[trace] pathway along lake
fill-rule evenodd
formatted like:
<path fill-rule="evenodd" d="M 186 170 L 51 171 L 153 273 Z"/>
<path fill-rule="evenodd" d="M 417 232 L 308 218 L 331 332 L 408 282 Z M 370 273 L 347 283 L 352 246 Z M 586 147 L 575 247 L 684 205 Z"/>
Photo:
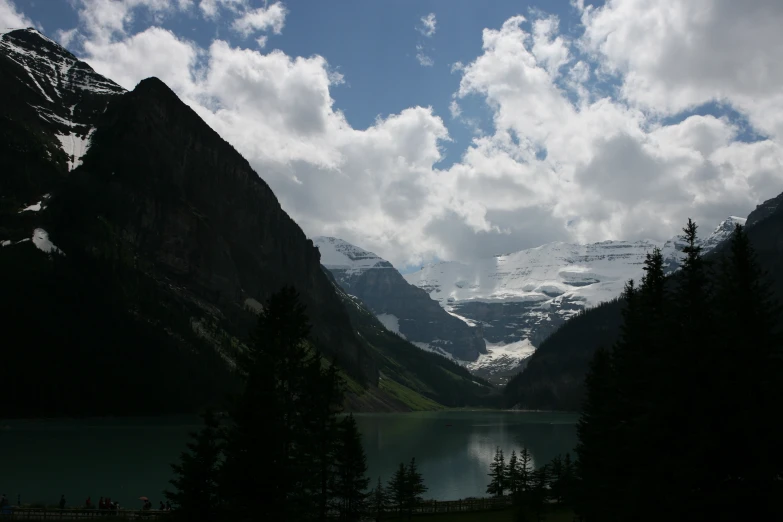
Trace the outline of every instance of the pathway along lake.
<path fill-rule="evenodd" d="M 141 507 L 137 497 L 148 496 L 156 508 L 171 477 L 170 463 L 176 460 L 188 439 L 188 433 L 199 428 L 199 419 L 191 417 L 160 418 L 0 421 L 0 489 L 15 505 L 18 493 L 23 503 L 43 502 L 54 505 L 64 493 L 69 505 L 81 505 L 89 495 L 95 505 L 101 496 L 109 496 L 127 508 Z M 525 446 L 531 451 L 536 465 L 546 463 L 558 454 L 572 452 L 576 444 L 576 415 L 553 413 L 448 411 L 398 414 L 360 414 L 356 416 L 364 440 L 372 486 L 381 477 L 385 484 L 401 461 L 408 462 L 415 456 L 429 490 L 424 497 L 445 500 L 485 495 L 488 467 L 498 445 L 506 454 Z"/>

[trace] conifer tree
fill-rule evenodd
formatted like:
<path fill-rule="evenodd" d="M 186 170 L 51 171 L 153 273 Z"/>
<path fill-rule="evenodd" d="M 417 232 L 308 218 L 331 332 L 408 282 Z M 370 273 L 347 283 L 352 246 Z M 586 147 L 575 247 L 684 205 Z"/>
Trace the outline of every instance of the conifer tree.
<path fill-rule="evenodd" d="M 506 467 L 506 473 L 504 479 L 505 484 L 510 494 L 514 496 L 518 493 L 520 485 L 520 473 L 518 459 L 515 450 L 512 450 L 512 454 Z"/>
<path fill-rule="evenodd" d="M 574 496 L 576 484 L 576 471 L 570 453 L 566 453 L 563 463 L 562 493 L 563 503 L 569 506 L 572 506 L 574 501 Z"/>
<path fill-rule="evenodd" d="M 376 522 L 378 522 L 382 519 L 388 508 L 389 502 L 388 494 L 386 488 L 383 487 L 380 476 L 376 486 L 372 491 L 370 496 L 371 510 Z"/>
<path fill-rule="evenodd" d="M 318 428 L 331 423 L 321 421 L 329 415 L 323 398 L 328 396 L 336 405 L 342 401 L 339 394 L 331 393 L 332 382 L 327 371 L 321 369 L 320 355 L 311 348 L 309 321 L 296 291 L 288 286 L 270 297 L 259 316 L 251 344 L 238 362 L 245 379 L 244 389 L 230 412 L 230 423 L 226 435 L 224 475 L 221 486 L 232 519 L 239 521 L 259 518 L 273 520 L 319 519 L 322 513 L 321 473 L 325 447 L 318 442 L 324 431 Z"/>
<path fill-rule="evenodd" d="M 582 413 L 577 425 L 578 441 L 576 449 L 577 456 L 576 469 L 578 493 L 575 497 L 575 508 L 580 517 L 588 522 L 609 521 L 614 520 L 609 514 L 616 498 L 615 488 L 618 478 L 612 465 L 614 422 L 614 401 L 616 397 L 610 353 L 603 349 L 599 349 L 595 353 L 585 380 L 586 395 Z"/>
<path fill-rule="evenodd" d="M 191 433 L 192 441 L 187 443 L 187 450 L 181 454 L 179 462 L 171 465 L 175 477 L 169 482 L 175 487 L 174 491 L 165 490 L 164 495 L 172 503 L 174 510 L 171 515 L 177 520 L 201 522 L 212 522 L 220 519 L 221 507 L 218 485 L 222 455 L 222 441 L 220 440 L 219 423 L 214 415 L 209 411 L 203 414 L 203 427 L 196 433 Z"/>
<path fill-rule="evenodd" d="M 490 471 L 488 475 L 492 478 L 486 490 L 487 493 L 496 497 L 502 497 L 506 488 L 505 482 L 506 468 L 502 450 L 497 446 L 494 460 L 490 464 Z"/>
<path fill-rule="evenodd" d="M 548 466 L 543 466 L 534 471 L 532 475 L 533 482 L 531 491 L 528 496 L 530 506 L 536 514 L 537 520 L 542 521 L 544 518 L 544 514 L 547 502 L 548 494 L 548 487 L 550 475 Z"/>
<path fill-rule="evenodd" d="M 518 465 L 519 475 L 519 480 L 518 491 L 522 493 L 529 491 L 531 489 L 533 480 L 532 475 L 534 470 L 532 462 L 532 456 L 527 448 L 523 447 L 519 455 Z"/>
<path fill-rule="evenodd" d="M 409 489 L 408 484 L 408 473 L 404 463 L 400 463 L 398 468 L 390 480 L 387 489 L 391 501 L 396 511 L 402 514 L 402 510 L 406 507 L 409 496 L 408 493 Z"/>
<path fill-rule="evenodd" d="M 323 371 L 320 354 L 316 354 L 308 365 L 309 378 L 307 379 L 308 387 L 305 391 L 309 398 L 301 415 L 308 434 L 308 442 L 302 446 L 303 451 L 299 458 L 308 459 L 315 472 L 308 476 L 301 489 L 302 495 L 315 500 L 318 512 L 318 519 L 322 521 L 327 519 L 334 478 L 334 461 L 339 457 L 336 455 L 340 441 L 336 414 L 340 411 L 343 394 L 343 384 L 334 363 L 330 364 L 327 369 Z"/>
<path fill-rule="evenodd" d="M 359 431 L 354 417 L 351 413 L 340 422 L 337 449 L 335 453 L 335 477 L 333 490 L 335 499 L 335 504 L 341 522 L 357 522 L 366 511 L 367 489 L 370 479 L 366 477 L 367 468 L 366 459 Z"/>
<path fill-rule="evenodd" d="M 550 481 L 550 492 L 552 500 L 559 504 L 563 502 L 564 476 L 563 459 L 558 455 L 549 463 Z"/>
<path fill-rule="evenodd" d="M 783 519 L 779 502 L 769 502 L 764 499 L 782 498 L 781 477 L 783 473 L 783 452 L 780 442 L 783 438 L 783 367 L 783 339 L 781 335 L 782 309 L 772 296 L 766 276 L 759 268 L 754 250 L 743 227 L 738 225 L 733 232 L 727 254 L 721 264 L 717 284 L 715 306 L 718 324 L 722 325 L 721 334 L 713 356 L 717 366 L 718 380 L 722 385 L 714 401 L 721 406 L 722 415 L 713 421 L 717 432 L 708 442 L 711 449 L 718 454 L 732 453 L 732 458 L 718 465 L 719 469 L 713 471 L 716 480 L 705 494 L 705 502 L 723 517 L 747 518 L 747 508 L 752 505 L 758 519 L 775 520 Z"/>
<path fill-rule="evenodd" d="M 423 495 L 428 489 L 424 483 L 423 478 L 417 467 L 414 456 L 411 461 L 407 470 L 406 485 L 408 516 L 409 521 L 410 519 L 414 508 L 423 501 Z"/>

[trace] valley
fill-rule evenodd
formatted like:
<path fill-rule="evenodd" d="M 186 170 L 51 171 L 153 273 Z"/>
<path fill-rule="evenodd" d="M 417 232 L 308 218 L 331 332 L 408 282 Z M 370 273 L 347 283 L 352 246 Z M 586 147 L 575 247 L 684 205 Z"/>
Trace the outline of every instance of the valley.
<path fill-rule="evenodd" d="M 736 9 L 725 2 L 565 2 L 561 5 L 451 3 L 319 2 L 304 7 L 288 0 L 0 0 L 0 520 L 77 520 L 105 516 L 107 520 L 346 522 L 413 519 L 620 522 L 768 520 L 783 520 L 783 455 L 783 122 L 780 93 L 782 8 L 772 1 Z"/>

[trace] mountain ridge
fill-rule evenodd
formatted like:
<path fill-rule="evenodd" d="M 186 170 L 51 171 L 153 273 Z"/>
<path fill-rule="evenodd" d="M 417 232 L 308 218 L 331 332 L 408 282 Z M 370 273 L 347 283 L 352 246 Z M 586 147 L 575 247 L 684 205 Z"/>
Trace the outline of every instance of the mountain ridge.
<path fill-rule="evenodd" d="M 548 409 L 574 411 L 581 409 L 583 397 L 582 383 L 592 356 L 598 347 L 612 347 L 620 335 L 623 302 L 619 297 L 581 312 L 546 339 L 529 360 L 525 368 L 511 379 L 504 391 L 506 406 L 527 409 Z M 706 254 L 707 263 L 714 263 L 726 250 L 732 224 L 746 224 L 747 234 L 756 252 L 761 268 L 767 271 L 772 292 L 780 300 L 783 296 L 783 220 L 783 206 L 777 205 L 783 198 L 782 194 L 761 204 L 746 219 L 734 217 L 724 220 L 702 244 L 710 242 L 711 248 Z M 677 278 L 676 271 L 670 269 L 668 279 Z M 709 241 L 720 237 L 722 241 Z"/>
<path fill-rule="evenodd" d="M 467 361 L 475 361 L 487 351 L 480 330 L 473 329 L 446 313 L 421 290 L 408 284 L 400 273 L 387 261 L 372 253 L 338 238 L 316 237 L 312 240 L 321 253 L 323 266 L 329 270 L 342 289 L 358 298 L 391 330 L 423 349 L 450 356 Z"/>

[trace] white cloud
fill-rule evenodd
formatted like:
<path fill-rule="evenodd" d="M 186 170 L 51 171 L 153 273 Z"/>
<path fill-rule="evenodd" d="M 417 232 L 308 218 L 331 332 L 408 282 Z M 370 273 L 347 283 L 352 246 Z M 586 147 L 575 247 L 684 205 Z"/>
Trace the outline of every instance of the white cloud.
<path fill-rule="evenodd" d="M 416 45 L 417 54 L 416 52 L 416 58 L 421 66 L 428 67 L 432 67 L 434 64 L 434 60 L 429 56 L 425 54 L 425 51 L 422 45 Z"/>
<path fill-rule="evenodd" d="M 455 99 L 451 101 L 449 108 L 452 118 L 458 118 L 462 113 L 461 107 L 460 106 L 457 101 Z"/>
<path fill-rule="evenodd" d="M 0 0 L 0 35 L 9 29 L 15 29 L 31 27 L 40 27 L 32 21 L 16 8 L 16 6 L 12 0 Z"/>
<path fill-rule="evenodd" d="M 268 38 L 266 35 L 263 35 L 256 38 L 256 42 L 259 47 L 260 48 L 264 48 L 266 45 Z"/>
<path fill-rule="evenodd" d="M 247 0 L 201 0 L 199 3 L 199 8 L 206 19 L 214 19 L 218 18 L 220 9 L 226 9 L 236 14 L 247 9 Z"/>
<path fill-rule="evenodd" d="M 162 18 L 175 12 L 188 10 L 192 4 L 191 0 L 72 0 L 72 4 L 77 9 L 80 23 L 90 40 L 95 42 L 110 43 L 115 36 L 125 36 L 127 26 L 141 13 L 148 15 L 154 23 L 159 23 Z"/>
<path fill-rule="evenodd" d="M 435 34 L 436 30 L 436 26 L 437 22 L 435 13 L 429 13 L 429 14 L 420 18 L 420 22 L 416 28 L 420 33 L 426 37 L 431 37 Z"/>
<path fill-rule="evenodd" d="M 779 88 L 783 81 L 783 41 L 780 30 L 783 25 L 783 3 L 778 0 L 751 0 L 744 2 L 705 0 L 641 2 L 610 0 L 601 8 L 586 7 L 581 14 L 586 30 L 582 40 L 585 47 L 597 55 L 606 69 L 621 75 L 623 97 L 646 110 L 671 114 L 712 101 L 725 101 L 743 111 L 762 132 L 783 135 L 778 115 L 783 107 L 783 97 Z"/>
<path fill-rule="evenodd" d="M 780 69 L 765 70 L 780 61 L 766 49 L 778 49 L 783 38 L 761 28 L 767 47 L 759 49 L 757 85 L 744 85 L 728 65 L 723 83 L 714 69 L 669 55 L 676 64 L 663 64 L 655 35 L 702 34 L 709 17 L 668 18 L 649 2 L 608 1 L 602 9 L 584 9 L 585 36 L 563 37 L 554 18 L 536 15 L 532 23 L 519 16 L 509 19 L 499 28 L 484 29 L 481 55 L 455 70 L 461 82 L 450 107 L 451 116 L 473 128 L 476 136 L 457 163 L 447 169 L 438 168 L 448 130 L 431 108 L 413 107 L 383 117 L 365 129 L 353 128 L 335 106 L 331 90 L 346 80 L 321 57 L 291 57 L 278 50 L 265 54 L 217 39 L 205 48 L 158 26 L 128 36 L 128 25 L 140 11 L 161 17 L 181 7 L 158 0 L 136 0 L 128 9 L 89 14 L 81 10 L 85 54 L 95 69 L 129 88 L 151 74 L 161 78 L 213 128 L 240 151 L 275 192 L 284 208 L 311 235 L 335 235 L 375 252 L 399 265 L 438 257 L 443 259 L 466 258 L 539 245 L 552 240 L 665 239 L 676 233 L 689 216 L 708 229 L 728 214 L 745 214 L 761 201 L 783 191 L 783 150 L 778 129 L 783 125 L 783 101 L 775 93 Z M 729 119 L 695 115 L 662 120 L 658 112 L 674 115 L 681 109 L 715 98 L 703 77 L 706 67 L 723 100 L 749 119 L 750 128 L 772 136 L 756 143 L 737 142 L 742 124 Z M 460 106 L 467 97 L 485 101 L 492 115 L 493 127 L 483 134 L 476 120 L 465 119 Z M 758 1 L 756 11 L 735 12 L 734 25 L 749 28 L 759 20 L 759 9 L 774 19 L 774 5 Z M 590 80 L 611 73 L 622 85 L 622 97 L 609 97 Z M 750 28 L 735 45 L 745 48 L 746 63 L 728 64 L 746 68 L 756 57 L 748 42 L 761 42 Z M 700 35 L 681 53 L 693 57 L 708 53 L 712 40 Z M 627 21 L 638 15 L 649 31 L 625 31 L 617 16 Z M 80 4 L 105 8 L 101 0 L 78 0 Z M 243 17 L 244 7 L 237 7 L 231 18 Z M 265 29 L 275 31 L 275 23 L 263 22 Z M 691 9 L 678 3 L 671 9 Z M 682 77 L 674 78 L 670 66 Z"/>
<path fill-rule="evenodd" d="M 282 3 L 277 2 L 267 7 L 262 7 L 244 12 L 241 17 L 237 18 L 234 22 L 232 26 L 234 30 L 246 37 L 255 32 L 271 30 L 276 34 L 280 34 L 283 29 L 287 12 Z"/>
<path fill-rule="evenodd" d="M 79 33 L 77 28 L 73 28 L 69 30 L 57 30 L 55 34 L 56 40 L 63 46 L 67 48 L 71 46 L 79 38 Z"/>

